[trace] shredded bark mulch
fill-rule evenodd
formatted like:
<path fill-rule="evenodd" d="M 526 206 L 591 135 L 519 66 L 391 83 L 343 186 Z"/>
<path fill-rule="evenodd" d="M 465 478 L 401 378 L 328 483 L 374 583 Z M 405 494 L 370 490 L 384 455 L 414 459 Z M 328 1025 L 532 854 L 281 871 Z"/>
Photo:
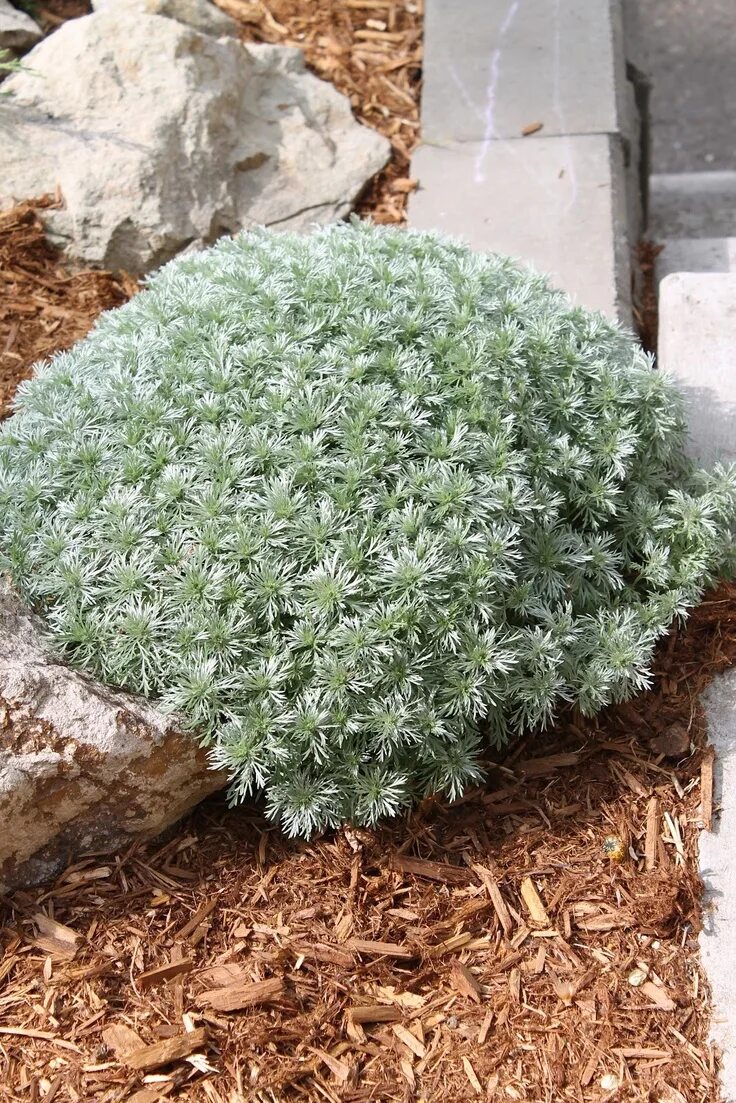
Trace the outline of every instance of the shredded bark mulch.
<path fill-rule="evenodd" d="M 31 203 L 24 203 L 0 214 L 0 419 L 9 413 L 9 403 L 18 382 L 28 376 L 34 363 L 68 347 L 85 334 L 101 311 L 122 304 L 133 293 L 136 285 L 132 279 L 96 270 L 71 270 L 46 239 L 39 213 L 50 208 L 57 201 L 49 197 Z"/>
<path fill-rule="evenodd" d="M 647 239 L 642 239 L 636 249 L 635 260 L 638 265 L 640 277 L 638 295 L 634 307 L 634 317 L 640 341 L 645 350 L 656 355 L 658 338 L 658 298 L 656 276 L 656 261 L 664 246 Z"/>
<path fill-rule="evenodd" d="M 164 842 L 135 846 L 124 854 L 92 856 L 70 867 L 50 889 L 16 894 L 6 901 L 0 927 L 0 1099 L 153 1103 L 161 1098 L 213 1103 L 297 1101 L 638 1100 L 671 1103 L 717 1100 L 716 1055 L 707 1042 L 710 1003 L 698 956 L 700 884 L 697 868 L 697 831 L 712 820 L 712 765 L 697 697 L 714 673 L 731 664 L 736 651 L 736 587 L 722 587 L 661 648 L 654 690 L 592 722 L 568 717 L 546 736 L 523 741 L 490 770 L 489 784 L 452 807 L 430 800 L 412 816 L 376 832 L 349 830 L 308 843 L 290 843 L 252 808 L 227 811 L 223 799 L 207 802 Z"/>

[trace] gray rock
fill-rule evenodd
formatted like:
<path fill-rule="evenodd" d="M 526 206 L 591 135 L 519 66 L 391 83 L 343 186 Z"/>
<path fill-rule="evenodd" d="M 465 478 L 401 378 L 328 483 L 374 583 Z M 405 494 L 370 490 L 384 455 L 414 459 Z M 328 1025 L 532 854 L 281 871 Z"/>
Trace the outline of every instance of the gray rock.
<path fill-rule="evenodd" d="M 0 49 L 23 52 L 34 46 L 42 37 L 42 30 L 30 16 L 14 7 L 6 0 L 0 0 Z"/>
<path fill-rule="evenodd" d="M 389 158 L 388 140 L 354 121 L 348 99 L 307 71 L 301 51 L 269 45 L 254 46 L 203 35 L 169 18 L 116 9 L 67 22 L 31 52 L 26 61 L 32 72 L 15 73 L 3 86 L 9 94 L 0 105 L 3 156 L 0 160 L 0 203 L 60 189 L 65 207 L 48 215 L 50 235 L 72 255 L 89 263 L 141 273 L 160 265 L 192 243 L 209 243 L 222 234 L 258 224 L 299 231 L 346 216 L 365 183 Z"/>
<path fill-rule="evenodd" d="M 207 0 L 92 0 L 92 6 L 95 11 L 128 11 L 165 16 L 187 25 L 202 33 L 218 36 L 227 35 L 237 36 L 240 27 L 236 21 Z"/>
<path fill-rule="evenodd" d="M 691 739 L 687 728 L 682 722 L 676 722 L 668 726 L 664 731 L 650 739 L 649 744 L 652 751 L 656 754 L 675 759 L 682 758 L 690 753 Z"/>
<path fill-rule="evenodd" d="M 153 837 L 226 782 L 223 775 L 207 768 L 206 755 L 193 736 L 175 730 L 171 720 L 142 699 L 109 689 L 60 663 L 46 648 L 40 626 L 6 584 L 0 578 L 0 824 L 0 891 L 48 880 L 84 852 L 117 849 L 136 837 Z"/>

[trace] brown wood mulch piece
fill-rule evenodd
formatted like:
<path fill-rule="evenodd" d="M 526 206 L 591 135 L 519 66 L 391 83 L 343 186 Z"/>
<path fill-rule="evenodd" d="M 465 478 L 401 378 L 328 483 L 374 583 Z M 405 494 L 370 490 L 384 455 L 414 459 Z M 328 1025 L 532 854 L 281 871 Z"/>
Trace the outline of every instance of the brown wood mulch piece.
<path fill-rule="evenodd" d="M 46 197 L 33 202 L 26 202 L 0 213 L 0 418 L 7 416 L 11 397 L 19 381 L 27 377 L 33 364 L 69 346 L 85 334 L 102 311 L 125 302 L 135 290 L 135 282 L 127 276 L 116 277 L 106 271 L 72 270 L 45 238 L 42 221 L 43 213 L 55 204 L 56 200 Z"/>
<path fill-rule="evenodd" d="M 405 223 L 407 200 L 417 183 L 410 174 L 410 155 L 420 139 L 419 104 L 422 58 L 423 0 L 263 0 L 215 0 L 218 6 L 241 23 L 243 40 L 279 44 L 303 49 L 307 63 L 320 78 L 330 81 L 349 98 L 358 120 L 384 134 L 391 143 L 391 159 L 389 165 L 370 182 L 357 208 L 358 213 L 384 225 Z"/>
<path fill-rule="evenodd" d="M 708 1042 L 709 996 L 698 953 L 701 887 L 697 867 L 697 831 L 713 811 L 712 768 L 698 696 L 712 675 L 736 659 L 736 586 L 722 586 L 660 647 L 654 690 L 591 721 L 569 714 L 544 736 L 526 739 L 489 768 L 488 784 L 451 808 L 432 800 L 408 818 L 375 831 L 343 831 L 306 843 L 290 843 L 252 807 L 228 811 L 223 798 L 207 801 L 167 840 L 77 862 L 48 889 L 15 893 L 0 912 L 0 1099 L 68 1103 L 153 1103 L 162 1097 L 196 1103 L 328 1101 L 420 1101 L 603 1099 L 716 1103 L 717 1057 Z M 678 722 L 688 726 L 693 752 L 675 761 L 651 752 L 650 739 Z M 611 835 L 626 842 L 618 861 L 603 848 Z"/>

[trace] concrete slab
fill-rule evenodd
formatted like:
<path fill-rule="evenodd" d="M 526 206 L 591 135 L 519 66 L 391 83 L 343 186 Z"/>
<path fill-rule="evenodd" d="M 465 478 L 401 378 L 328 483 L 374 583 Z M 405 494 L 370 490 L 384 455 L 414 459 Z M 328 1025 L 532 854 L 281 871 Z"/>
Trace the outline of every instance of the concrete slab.
<path fill-rule="evenodd" d="M 656 265 L 656 274 L 658 282 L 673 273 L 681 272 L 690 273 L 721 273 L 736 272 L 736 236 L 722 238 L 696 238 L 670 239 L 664 242 L 664 248 L 657 258 Z"/>
<path fill-rule="evenodd" d="M 410 223 L 415 228 L 436 229 L 464 239 L 476 249 L 511 254 L 547 274 L 579 304 L 606 313 L 609 317 L 630 318 L 630 262 L 627 235 L 625 173 L 621 140 L 604 134 L 572 137 L 544 137 L 530 143 L 523 139 L 422 146 L 412 158 L 412 174 L 419 179 L 419 188 L 410 202 Z"/>
<path fill-rule="evenodd" d="M 713 832 L 701 832 L 699 852 L 700 870 L 705 888 L 703 927 L 700 937 L 701 960 L 711 985 L 713 1004 L 711 1038 L 722 1051 L 721 1083 L 723 1103 L 736 1103 L 736 946 L 736 877 L 734 873 L 734 855 L 736 851 L 736 670 L 731 670 L 715 678 L 702 698 L 706 713 L 709 740 L 716 752 L 714 775 L 716 804 L 720 806 L 720 815 L 716 818 Z"/>
<path fill-rule="evenodd" d="M 707 465 L 719 459 L 736 462 L 736 286 L 736 273 L 723 274 L 717 273 L 702 274 L 678 273 L 665 277 L 660 286 L 658 364 L 674 377 L 684 395 L 688 410 L 691 453 Z"/>
<path fill-rule="evenodd" d="M 649 232 L 652 239 L 662 241 L 672 238 L 723 237 L 736 235 L 736 172 L 726 171 L 653 175 L 650 182 Z"/>
<path fill-rule="evenodd" d="M 640 25 L 639 49 L 645 56 L 641 67 L 650 74 L 652 83 L 653 161 L 656 171 L 667 173 L 736 168 L 736 24 L 734 0 L 624 0 L 637 5 Z"/>
<path fill-rule="evenodd" d="M 422 99 L 422 128 L 425 141 L 487 141 L 491 139 L 519 137 L 527 124 L 543 123 L 543 136 L 608 133 L 626 130 L 626 80 L 620 0 L 532 0 L 426 0 L 424 76 Z"/>

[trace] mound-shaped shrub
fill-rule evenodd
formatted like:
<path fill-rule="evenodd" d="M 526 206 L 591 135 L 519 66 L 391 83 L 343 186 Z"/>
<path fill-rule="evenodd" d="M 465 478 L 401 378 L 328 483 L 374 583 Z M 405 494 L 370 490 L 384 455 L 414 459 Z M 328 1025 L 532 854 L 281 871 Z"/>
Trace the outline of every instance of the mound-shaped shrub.
<path fill-rule="evenodd" d="M 722 568 L 729 547 L 735 483 L 730 472 L 693 472 L 683 457 L 683 420 L 677 395 L 627 336 L 598 316 L 576 308 L 533 273 L 437 236 L 351 225 L 306 237 L 251 232 L 164 267 L 136 299 L 103 317 L 88 339 L 56 358 L 20 389 L 15 414 L 0 432 L 0 544 L 2 560 L 27 600 L 44 615 L 53 641 L 70 662 L 179 711 L 212 747 L 212 762 L 231 771 L 233 799 L 264 788 L 271 815 L 299 835 L 345 820 L 370 824 L 429 791 L 456 796 L 479 776 L 483 742 L 496 744 L 548 722 L 562 701 L 591 713 L 646 686 L 654 643 Z"/>

